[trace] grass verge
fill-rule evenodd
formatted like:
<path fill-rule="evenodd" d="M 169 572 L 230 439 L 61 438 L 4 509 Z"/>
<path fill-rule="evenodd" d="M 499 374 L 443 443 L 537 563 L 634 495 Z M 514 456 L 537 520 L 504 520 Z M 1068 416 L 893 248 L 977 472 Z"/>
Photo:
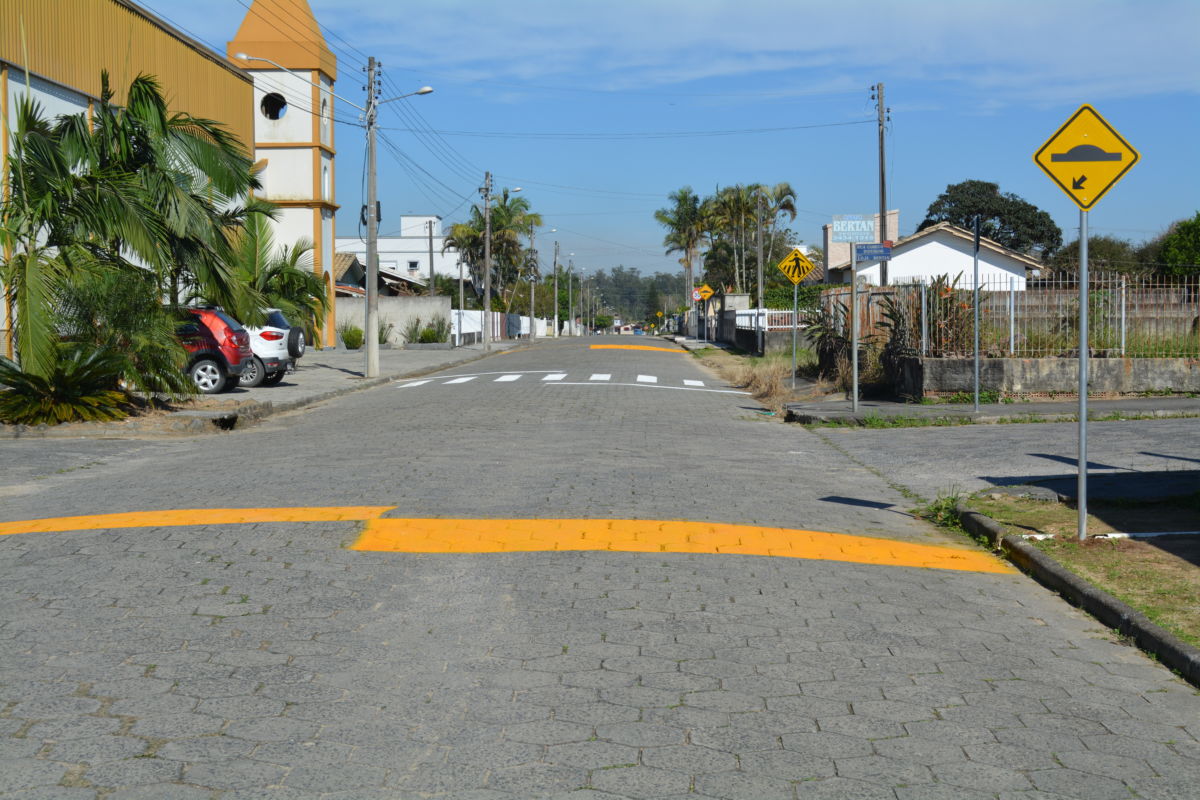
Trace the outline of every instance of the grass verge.
<path fill-rule="evenodd" d="M 1083 543 L 1076 539 L 1077 510 L 1059 503 L 987 493 L 970 499 L 970 507 L 994 519 L 1013 534 L 1047 534 L 1054 538 L 1029 542 L 1049 555 L 1068 570 L 1146 615 L 1150 620 L 1191 645 L 1200 647 L 1200 536 L 1172 536 L 1147 539 L 1114 539 L 1090 538 Z M 1088 533 L 1091 537 L 1114 532 L 1183 531 L 1200 529 L 1200 496 L 1193 495 L 1155 503 L 1127 503 L 1089 506 Z"/>

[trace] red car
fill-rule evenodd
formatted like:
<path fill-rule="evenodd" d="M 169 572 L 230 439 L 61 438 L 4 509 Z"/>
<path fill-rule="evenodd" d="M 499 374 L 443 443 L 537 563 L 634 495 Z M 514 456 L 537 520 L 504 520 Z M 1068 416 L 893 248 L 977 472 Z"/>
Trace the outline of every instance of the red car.
<path fill-rule="evenodd" d="M 180 325 L 177 331 L 181 342 L 189 354 L 189 360 L 185 370 L 191 377 L 200 391 L 206 394 L 214 394 L 237 385 L 237 379 L 253 357 L 248 333 L 239 323 L 216 306 L 185 309 L 191 318 Z"/>

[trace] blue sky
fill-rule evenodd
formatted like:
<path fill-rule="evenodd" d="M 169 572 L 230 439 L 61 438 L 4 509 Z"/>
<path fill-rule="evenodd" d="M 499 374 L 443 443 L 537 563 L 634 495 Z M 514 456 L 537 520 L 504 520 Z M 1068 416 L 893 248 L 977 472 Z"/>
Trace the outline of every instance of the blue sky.
<path fill-rule="evenodd" d="M 914 231 L 929 204 L 949 184 L 972 178 L 993 181 L 1051 213 L 1070 242 L 1076 235 L 1078 209 L 1032 162 L 1032 154 L 1082 102 L 1091 103 L 1141 153 L 1141 161 L 1092 209 L 1090 230 L 1140 242 L 1200 208 L 1200 47 L 1200 3 L 1196 0 L 843 0 L 529 0 L 523 3 L 447 0 L 430 3 L 382 3 L 377 0 L 308 0 L 339 61 L 338 93 L 362 104 L 361 66 L 371 54 L 384 64 L 385 96 L 434 85 L 435 93 L 394 103 L 380 117 L 389 141 L 379 152 L 383 231 L 392 230 L 399 214 L 438 214 L 462 220 L 487 169 L 496 174 L 496 187 L 521 186 L 554 233 L 541 232 L 537 245 L 545 257 L 555 237 L 585 271 L 622 264 L 648 272 L 678 270 L 677 256 L 662 255 L 662 230 L 651 216 L 671 191 L 688 184 L 702 195 L 732 183 L 790 181 L 803 210 L 791 226 L 806 243 L 818 244 L 829 215 L 878 210 L 877 135 L 868 87 L 882 80 L 892 119 L 887 137 L 889 208 L 899 208 L 903 236 Z M 144 5 L 222 51 L 246 14 L 249 0 L 145 0 Z M 339 233 L 353 235 L 361 202 L 362 130 L 341 124 L 337 132 Z M 342 104 L 339 117 L 354 121 L 358 112 Z"/>

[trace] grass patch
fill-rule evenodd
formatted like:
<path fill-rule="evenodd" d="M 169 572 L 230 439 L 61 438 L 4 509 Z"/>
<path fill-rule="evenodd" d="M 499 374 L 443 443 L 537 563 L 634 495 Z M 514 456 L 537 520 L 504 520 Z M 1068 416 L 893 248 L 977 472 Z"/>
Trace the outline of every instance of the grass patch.
<path fill-rule="evenodd" d="M 1051 534 L 1054 538 L 1030 542 L 1075 574 L 1145 614 L 1152 621 L 1194 646 L 1200 646 L 1200 536 L 1145 539 L 1089 539 L 1083 543 L 1076 539 L 1077 509 L 1057 503 L 1002 495 L 984 495 L 972 499 L 969 505 L 1017 534 Z M 1134 502 L 1089 505 L 1088 536 L 1117 532 L 1127 533 L 1196 530 L 1200 493 L 1156 503 Z"/>

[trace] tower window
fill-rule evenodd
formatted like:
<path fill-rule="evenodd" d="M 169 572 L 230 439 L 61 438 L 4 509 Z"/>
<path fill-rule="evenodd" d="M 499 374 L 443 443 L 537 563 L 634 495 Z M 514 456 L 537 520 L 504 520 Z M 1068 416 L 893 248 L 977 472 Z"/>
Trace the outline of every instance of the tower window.
<path fill-rule="evenodd" d="M 272 92 L 265 95 L 261 101 L 260 108 L 263 115 L 270 120 L 280 120 L 286 113 L 288 105 L 286 99 L 279 93 Z"/>

